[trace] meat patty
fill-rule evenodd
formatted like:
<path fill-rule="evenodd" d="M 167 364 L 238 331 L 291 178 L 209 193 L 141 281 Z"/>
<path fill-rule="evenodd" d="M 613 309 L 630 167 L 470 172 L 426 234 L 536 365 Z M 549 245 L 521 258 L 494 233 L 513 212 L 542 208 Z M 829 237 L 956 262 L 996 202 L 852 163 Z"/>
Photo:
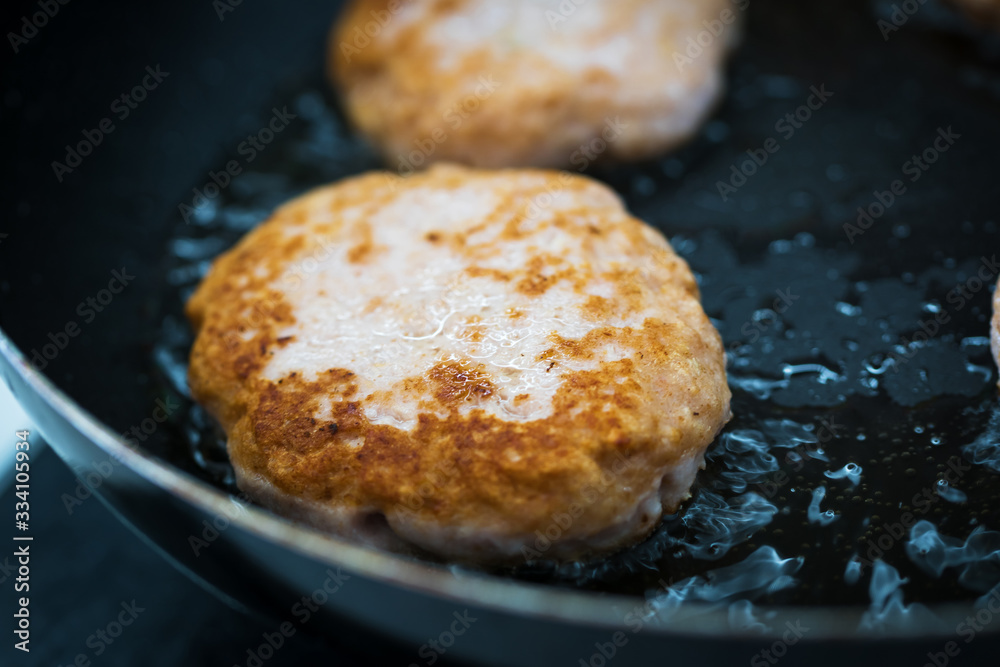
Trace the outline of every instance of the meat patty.
<path fill-rule="evenodd" d="M 704 314 L 692 272 L 658 232 L 628 214 L 612 190 L 585 177 L 539 170 L 484 171 L 443 165 L 410 177 L 375 173 L 319 188 L 288 203 L 216 261 L 186 307 L 197 336 L 190 357 L 191 392 L 223 425 L 240 489 L 277 512 L 352 539 L 394 550 L 417 550 L 465 562 L 502 563 L 528 558 L 583 559 L 638 541 L 687 497 L 706 448 L 729 417 L 729 396 L 721 338 Z"/>
<path fill-rule="evenodd" d="M 654 156 L 679 144 L 695 132 L 722 93 L 722 65 L 748 0 L 503 0 L 413 0 L 407 1 L 353 0 L 334 27 L 329 43 L 329 70 L 352 122 L 378 146 L 390 167 L 404 174 L 439 159 L 486 167 L 534 166 L 583 167 L 598 159 L 631 160 Z"/>

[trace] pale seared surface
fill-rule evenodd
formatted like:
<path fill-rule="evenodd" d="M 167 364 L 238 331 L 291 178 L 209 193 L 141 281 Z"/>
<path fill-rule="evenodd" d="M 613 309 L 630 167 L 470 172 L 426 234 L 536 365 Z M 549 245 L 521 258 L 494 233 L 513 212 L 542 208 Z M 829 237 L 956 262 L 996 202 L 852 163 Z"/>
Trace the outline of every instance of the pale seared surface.
<path fill-rule="evenodd" d="M 590 0 L 575 4 L 566 0 L 411 0 L 391 7 L 385 0 L 354 0 L 335 25 L 329 43 L 329 69 L 351 119 L 381 149 L 390 168 L 405 173 L 433 161 L 448 160 L 478 166 L 584 166 L 595 159 L 632 160 L 656 155 L 678 144 L 696 131 L 722 93 L 722 61 L 737 35 L 742 12 L 733 0 Z M 598 141 L 592 150 L 579 150 L 597 138 L 608 139 L 604 148 Z"/>
<path fill-rule="evenodd" d="M 554 524 L 553 514 L 574 514 L 544 556 L 579 559 L 628 544 L 644 536 L 685 498 L 708 445 L 730 414 L 721 340 L 701 309 L 694 277 L 658 232 L 628 215 L 614 192 L 582 176 L 535 170 L 481 171 L 443 165 L 406 179 L 378 172 L 312 191 L 287 204 L 218 260 L 187 306 L 197 334 L 189 368 L 192 392 L 224 425 L 241 487 L 278 511 L 341 534 L 400 550 L 406 543 L 452 559 L 507 562 Z"/>

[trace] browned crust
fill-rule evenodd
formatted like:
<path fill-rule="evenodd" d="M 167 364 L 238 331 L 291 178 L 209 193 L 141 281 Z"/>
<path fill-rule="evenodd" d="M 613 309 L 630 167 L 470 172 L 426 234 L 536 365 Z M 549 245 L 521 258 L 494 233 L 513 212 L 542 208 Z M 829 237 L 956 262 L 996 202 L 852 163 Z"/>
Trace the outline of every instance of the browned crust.
<path fill-rule="evenodd" d="M 243 478 L 268 483 L 280 493 L 318 505 L 384 514 L 393 529 L 406 534 L 408 523 L 463 528 L 469 536 L 480 530 L 529 543 L 573 503 L 586 504 L 586 511 L 561 537 L 567 546 L 551 553 L 572 559 L 590 554 L 587 540 L 614 526 L 646 497 L 659 493 L 661 478 L 673 466 L 700 461 L 706 447 L 730 415 L 722 343 L 698 304 L 694 276 L 657 233 L 621 211 L 619 203 L 593 215 L 602 235 L 558 217 L 550 223 L 587 243 L 613 238 L 632 247 L 648 267 L 613 272 L 617 297 L 587 303 L 586 311 L 598 321 L 614 313 L 628 314 L 657 298 L 677 317 L 669 321 L 648 317 L 640 327 L 599 326 L 577 341 L 552 334 L 550 347 L 542 356 L 562 375 L 550 418 L 507 422 L 482 409 L 498 394 L 488 371 L 470 360 L 437 364 L 427 375 L 410 377 L 393 388 L 391 395 L 418 399 L 421 411 L 414 431 L 369 422 L 364 413 L 365 402 L 388 397 L 359 394 L 358 377 L 349 369 L 329 368 L 309 380 L 294 372 L 274 382 L 260 375 L 272 350 L 291 341 L 280 333 L 295 321 L 295 314 L 274 285 L 296 278 L 288 269 L 325 244 L 355 245 L 358 225 L 344 227 L 336 214 L 348 207 L 384 205 L 405 188 L 458 185 L 480 177 L 510 184 L 519 173 L 545 176 L 534 188 L 604 189 L 588 180 L 555 172 L 487 172 L 441 167 L 408 179 L 374 173 L 315 191 L 287 204 L 217 261 L 186 307 L 197 337 L 191 353 L 189 380 L 193 396 L 217 417 L 228 433 L 230 457 Z M 520 294 L 541 295 L 545 266 L 580 290 L 595 273 L 585 265 L 571 266 L 541 253 L 508 280 Z M 466 242 L 478 229 L 449 230 L 427 243 L 445 243 L 470 261 L 494 253 L 510 235 L 525 233 L 508 224 L 494 241 L 478 245 Z M 471 538 L 448 555 L 483 560 L 510 558 L 511 554 L 473 546 Z M 535 189 L 513 185 L 496 210 L 517 213 Z M 566 370 L 574 361 L 598 359 L 611 346 L 629 351 L 623 359 L 597 362 L 593 370 Z M 647 534 L 659 516 L 645 517 L 613 547 Z M 315 420 L 321 400 L 332 404 L 330 421 Z M 669 489 L 671 512 L 687 489 Z M 310 222 L 317 210 L 328 223 Z M 590 503 L 586 489 L 601 490 Z M 614 468 L 612 485 L 602 483 Z"/>
<path fill-rule="evenodd" d="M 424 37 L 439 22 L 466 9 L 463 0 L 354 0 L 348 3 L 330 32 L 326 67 L 353 124 L 373 141 L 390 167 L 404 174 L 436 161 L 451 161 L 481 167 L 528 166 L 555 167 L 578 166 L 572 155 L 583 145 L 601 137 L 610 118 L 620 118 L 633 126 L 670 117 L 681 104 L 668 98 L 653 110 L 633 99 L 635 90 L 624 89 L 618 75 L 596 65 L 574 73 L 525 45 L 484 44 L 479 48 L 458 55 Z M 662 75 L 631 86 L 635 88 L 653 87 L 667 79 L 684 83 L 697 98 L 703 86 L 712 93 L 700 116 L 706 116 L 722 92 L 717 72 L 735 30 L 730 31 L 689 66 L 675 67 L 675 58 L 689 46 L 670 34 L 675 22 L 689 21 L 692 40 L 723 12 L 730 12 L 738 19 L 741 13 L 727 0 L 692 0 L 693 11 L 664 22 L 659 39 L 643 44 L 649 62 L 664 62 Z M 603 161 L 634 160 L 654 156 L 685 141 L 684 132 L 651 140 L 652 132 L 642 131 L 612 142 L 596 159 Z M 634 14 L 657 0 L 617 0 L 606 17 L 604 38 L 596 38 L 595 48 L 603 41 L 613 41 L 633 30 Z M 404 26 L 392 26 L 400 7 L 419 4 L 422 16 Z M 411 161 L 408 156 L 414 151 L 423 156 Z M 544 12 L 539 8 L 538 21 L 545 22 Z M 447 54 L 450 65 L 440 65 Z M 375 16 L 390 18 L 373 22 Z M 492 84 L 484 87 L 482 76 Z"/>

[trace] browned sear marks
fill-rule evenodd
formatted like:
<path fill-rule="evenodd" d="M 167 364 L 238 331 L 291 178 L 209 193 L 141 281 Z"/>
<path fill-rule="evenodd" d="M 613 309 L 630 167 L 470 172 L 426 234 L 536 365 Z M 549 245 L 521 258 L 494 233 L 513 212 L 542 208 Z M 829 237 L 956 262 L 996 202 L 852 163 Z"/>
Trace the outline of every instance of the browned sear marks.
<path fill-rule="evenodd" d="M 445 407 L 454 408 L 465 402 L 475 399 L 485 399 L 494 395 L 495 388 L 491 381 L 491 376 L 483 370 L 483 365 L 461 364 L 454 361 L 438 363 L 428 373 L 428 377 L 434 385 L 434 394 L 438 401 Z"/>
<path fill-rule="evenodd" d="M 330 526 L 329 516 L 379 511 L 394 531 L 410 518 L 427 533 L 407 533 L 407 541 L 449 558 L 510 562 L 521 557 L 515 542 L 547 530 L 553 514 L 582 499 L 620 456 L 634 463 L 615 477 L 615 492 L 601 494 L 549 553 L 557 558 L 589 557 L 641 539 L 653 524 L 622 525 L 671 470 L 702 453 L 729 415 L 722 343 L 700 307 L 693 275 L 660 236 L 626 213 L 605 187 L 577 176 L 545 171 L 488 172 L 440 166 L 408 178 L 375 173 L 318 190 L 286 205 L 216 261 L 186 307 L 197 336 L 191 354 L 189 380 L 193 396 L 222 424 L 239 485 L 260 502 L 327 530 L 351 536 L 350 526 Z M 376 323 L 382 317 L 411 317 L 414 308 L 400 307 L 393 280 L 406 280 L 414 267 L 383 266 L 396 243 L 454 266 L 441 282 L 460 295 L 490 294 L 489 304 L 454 312 L 445 335 L 466 348 L 431 340 L 416 343 L 389 380 L 377 355 L 321 361 L 338 343 L 337 291 L 387 283 L 392 289 L 370 291 L 354 311 Z M 486 188 L 497 210 L 470 220 L 420 210 L 419 224 L 373 235 L 372 220 L 405 193 L 427 191 L 441 202 L 452 188 Z M 311 321 L 296 321 L 301 279 L 329 285 L 330 335 L 316 339 Z M 536 194 L 557 189 L 582 203 L 542 222 L 525 218 L 520 207 Z M 323 274 L 334 262 L 320 262 L 312 274 L 299 270 L 314 253 L 318 237 L 333 256 L 361 264 L 332 276 Z M 502 363 L 478 359 L 494 346 L 510 356 Z M 616 529 L 621 534 L 591 552 L 589 541 Z M 517 240 L 503 240 L 500 231 L 517 219 Z M 674 510 L 688 488 L 685 484 L 666 509 Z M 587 324 L 571 333 L 561 323 L 572 321 Z M 342 285 L 348 274 L 364 282 Z M 446 484 L 434 484 L 447 466 Z M 308 219 L 318 209 L 323 220 Z"/>

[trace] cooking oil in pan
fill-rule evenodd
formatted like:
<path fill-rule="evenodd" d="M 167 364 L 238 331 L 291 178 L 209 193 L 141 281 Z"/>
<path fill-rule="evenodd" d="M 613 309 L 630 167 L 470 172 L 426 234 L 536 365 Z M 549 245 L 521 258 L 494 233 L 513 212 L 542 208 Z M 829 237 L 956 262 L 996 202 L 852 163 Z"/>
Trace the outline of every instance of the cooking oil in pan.
<path fill-rule="evenodd" d="M 662 614 L 689 600 L 727 606 L 746 626 L 756 623 L 753 604 L 871 605 L 864 622 L 870 630 L 925 614 L 924 603 L 985 597 L 1000 583 L 1000 423 L 988 342 L 989 288 L 972 280 L 983 268 L 982 252 L 996 243 L 993 221 L 968 222 L 912 253 L 914 230 L 894 223 L 867 231 L 865 252 L 844 241 L 837 217 L 843 210 L 815 193 L 797 190 L 775 204 L 763 223 L 745 225 L 741 217 L 713 225 L 702 193 L 683 184 L 707 170 L 706 157 L 735 135 L 725 120 L 715 120 L 692 146 L 653 163 L 594 172 L 620 192 L 633 212 L 663 230 L 698 275 L 705 309 L 721 332 L 727 351 L 734 418 L 711 447 L 690 499 L 642 543 L 596 562 L 559 565 L 539 559 L 495 574 L 539 583 L 649 597 Z M 281 203 L 311 187 L 379 166 L 372 152 L 351 135 L 316 84 L 282 99 L 300 117 L 214 198 L 203 197 L 177 224 L 164 269 L 166 292 L 154 362 L 164 385 L 184 399 L 187 411 L 175 438 L 174 462 L 222 488 L 236 492 L 221 433 L 188 397 L 184 377 L 192 337 L 181 308 L 212 260 Z M 823 170 L 827 178 L 844 180 L 845 168 L 834 165 Z"/>

